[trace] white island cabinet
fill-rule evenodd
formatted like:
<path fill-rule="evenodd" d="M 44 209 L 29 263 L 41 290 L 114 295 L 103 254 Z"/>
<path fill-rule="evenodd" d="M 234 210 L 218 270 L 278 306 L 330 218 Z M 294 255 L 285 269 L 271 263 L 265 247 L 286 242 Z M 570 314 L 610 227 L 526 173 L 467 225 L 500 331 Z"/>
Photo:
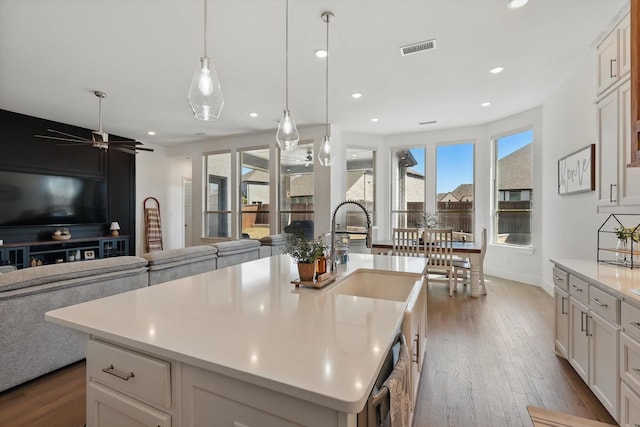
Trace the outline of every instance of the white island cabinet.
<path fill-rule="evenodd" d="M 105 426 L 226 426 L 230 427 L 309 426 L 356 427 L 358 414 L 364 407 L 386 356 L 399 330 L 418 332 L 418 340 L 407 337 L 410 350 L 420 363 L 423 355 L 426 305 L 424 284 L 421 277 L 425 259 L 352 254 L 336 283 L 321 289 L 296 288 L 289 282 L 297 277 L 297 269 L 288 256 L 282 255 L 258 260 L 48 312 L 46 319 L 81 332 L 79 337 L 87 342 L 87 423 L 88 427 Z M 415 284 L 407 301 L 364 297 L 338 291 L 343 279 L 362 270 L 396 273 Z M 417 391 L 417 380 L 410 388 Z"/>

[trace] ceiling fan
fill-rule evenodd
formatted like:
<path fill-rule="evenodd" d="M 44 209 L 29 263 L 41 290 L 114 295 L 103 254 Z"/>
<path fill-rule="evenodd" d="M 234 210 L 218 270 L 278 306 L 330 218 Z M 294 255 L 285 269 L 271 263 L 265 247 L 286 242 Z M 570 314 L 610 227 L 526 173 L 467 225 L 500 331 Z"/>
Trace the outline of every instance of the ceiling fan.
<path fill-rule="evenodd" d="M 60 141 L 65 141 L 69 143 L 57 144 L 61 146 L 75 146 L 92 147 L 107 150 L 110 148 L 130 154 L 136 154 L 140 151 L 146 151 L 153 152 L 153 149 L 139 147 L 144 143 L 137 141 L 108 141 L 109 134 L 102 130 L 102 99 L 106 97 L 106 93 L 102 91 L 94 91 L 95 96 L 99 98 L 99 130 L 94 130 L 90 139 L 51 129 L 47 129 L 47 131 L 62 136 L 40 135 L 34 135 L 35 137 Z"/>

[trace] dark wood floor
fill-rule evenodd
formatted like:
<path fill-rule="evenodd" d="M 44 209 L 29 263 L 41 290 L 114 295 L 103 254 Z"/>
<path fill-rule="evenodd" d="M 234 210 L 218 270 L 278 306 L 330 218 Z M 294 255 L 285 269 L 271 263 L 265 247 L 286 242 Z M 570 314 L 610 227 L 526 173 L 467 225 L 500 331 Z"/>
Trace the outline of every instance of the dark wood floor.
<path fill-rule="evenodd" d="M 489 277 L 487 283 L 488 295 L 473 299 L 463 287 L 452 298 L 443 284 L 430 285 L 428 303 L 428 332 L 427 351 L 414 423 L 414 427 L 473 426 L 532 426 L 525 406 L 531 405 L 615 424 L 613 420 L 566 361 L 553 354 L 553 299 L 540 288 Z M 79 427 L 84 425 L 85 403 L 85 364 L 81 362 L 35 381 L 0 394 L 0 426 L 59 427 Z"/>
<path fill-rule="evenodd" d="M 414 427 L 437 426 L 532 426 L 526 406 L 537 406 L 586 418 L 617 424 L 566 361 L 553 353 L 554 299 L 540 288 L 487 276 L 488 295 L 480 298 L 471 298 L 467 289 L 459 285 L 459 291 L 450 298 L 444 284 L 429 284 L 427 340 L 425 366 L 423 370 L 414 423 Z"/>

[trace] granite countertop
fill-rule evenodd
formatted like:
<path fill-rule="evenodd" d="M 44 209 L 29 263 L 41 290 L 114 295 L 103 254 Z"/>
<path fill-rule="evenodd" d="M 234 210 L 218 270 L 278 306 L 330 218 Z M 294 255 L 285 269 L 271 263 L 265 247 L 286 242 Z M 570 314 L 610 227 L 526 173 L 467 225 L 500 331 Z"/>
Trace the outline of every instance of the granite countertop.
<path fill-rule="evenodd" d="M 631 292 L 632 289 L 640 289 L 640 269 L 633 269 L 626 267 L 589 260 L 573 259 L 551 259 L 551 261 L 567 270 L 572 274 L 584 279 L 597 282 L 622 298 L 636 304 L 640 304 L 640 295 Z"/>
<path fill-rule="evenodd" d="M 330 291 L 331 285 L 324 289 L 295 288 L 290 282 L 298 277 L 297 267 L 286 254 L 250 262 L 48 312 L 46 320 L 119 344 L 206 369 L 348 413 L 357 413 L 363 406 L 385 356 L 402 321 L 405 303 L 335 294 Z M 413 258 L 351 254 L 349 263 L 338 271 L 344 276 L 358 269 L 374 269 L 419 275 L 424 267 L 424 258 Z"/>

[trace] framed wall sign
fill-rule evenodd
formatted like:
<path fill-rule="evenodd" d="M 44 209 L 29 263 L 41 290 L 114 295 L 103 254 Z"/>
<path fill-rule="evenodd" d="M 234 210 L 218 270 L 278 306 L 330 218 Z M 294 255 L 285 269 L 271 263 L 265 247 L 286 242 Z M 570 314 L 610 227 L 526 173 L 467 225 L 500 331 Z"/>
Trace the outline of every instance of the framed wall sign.
<path fill-rule="evenodd" d="M 590 191 L 595 190 L 595 144 L 591 144 L 577 151 L 562 158 L 558 162 L 558 193 L 562 195 Z"/>
<path fill-rule="evenodd" d="M 88 260 L 95 259 L 95 254 L 93 250 L 87 250 L 85 251 L 84 252 L 84 259 Z"/>

